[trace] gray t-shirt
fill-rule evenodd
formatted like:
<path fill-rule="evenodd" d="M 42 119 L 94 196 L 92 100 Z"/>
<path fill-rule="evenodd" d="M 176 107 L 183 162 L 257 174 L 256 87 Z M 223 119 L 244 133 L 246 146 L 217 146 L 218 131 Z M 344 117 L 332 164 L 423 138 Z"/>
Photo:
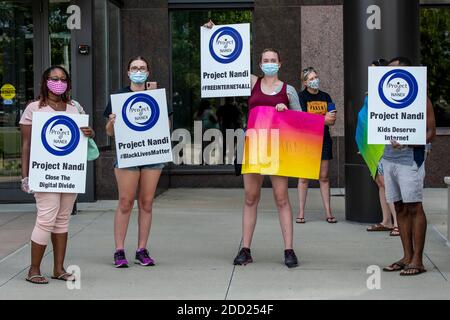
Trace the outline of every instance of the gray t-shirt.
<path fill-rule="evenodd" d="M 416 146 L 412 147 L 408 146 L 405 146 L 401 149 L 396 149 L 391 146 L 393 145 L 386 145 L 383 156 L 383 159 L 395 163 L 405 165 L 412 166 L 415 161 L 418 167 L 421 167 L 425 160 L 425 146 Z"/>
<path fill-rule="evenodd" d="M 384 151 L 383 155 L 383 159 L 384 159 L 391 162 L 410 166 L 412 165 L 414 161 L 414 157 L 413 148 L 407 147 L 401 148 L 403 149 L 396 149 L 391 145 L 386 145 Z"/>
<path fill-rule="evenodd" d="M 293 86 L 287 84 L 287 86 L 286 90 L 289 97 L 289 104 L 288 108 L 291 110 L 299 111 L 303 111 L 302 110 L 300 103 L 298 94 L 296 90 Z M 283 86 L 283 84 L 280 85 L 274 92 L 273 94 L 277 94 L 278 93 L 282 90 Z"/>

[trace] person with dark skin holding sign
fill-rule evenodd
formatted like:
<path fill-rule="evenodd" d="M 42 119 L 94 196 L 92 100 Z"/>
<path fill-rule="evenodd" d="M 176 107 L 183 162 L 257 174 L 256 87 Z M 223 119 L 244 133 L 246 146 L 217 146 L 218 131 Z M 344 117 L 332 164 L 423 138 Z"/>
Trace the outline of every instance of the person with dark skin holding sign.
<path fill-rule="evenodd" d="M 400 276 L 414 276 L 426 272 L 423 262 L 423 253 L 425 242 L 427 222 L 422 203 L 423 193 L 423 183 L 425 175 L 425 145 L 401 145 L 397 141 L 391 140 L 391 145 L 386 145 L 383 156 L 382 162 L 384 173 L 386 198 L 388 203 L 394 203 L 400 231 L 400 236 L 404 253 L 401 259 L 384 268 L 383 271 L 388 272 L 401 271 Z M 426 109 L 426 142 L 429 143 L 433 140 L 436 134 L 436 127 L 433 107 L 430 99 L 427 96 Z M 407 67 L 413 65 L 409 59 L 402 57 L 398 57 L 392 59 L 388 65 L 392 67 Z"/>
<path fill-rule="evenodd" d="M 37 218 L 35 226 L 31 236 L 31 263 L 26 280 L 35 284 L 47 284 L 48 280 L 41 274 L 40 266 L 50 237 L 53 246 L 54 256 L 53 280 L 74 281 L 75 277 L 65 271 L 64 264 L 68 235 L 68 228 L 70 216 L 77 194 L 73 193 L 61 193 L 35 192 L 34 196 L 36 200 Z M 22 191 L 32 193 L 28 184 L 28 180 L 31 144 L 32 122 L 33 112 L 63 112 L 76 115 L 80 113 L 74 102 L 70 98 L 71 81 L 68 72 L 60 66 L 52 66 L 43 73 L 41 84 L 41 93 L 39 99 L 29 104 L 26 108 L 20 120 L 22 140 Z M 86 137 L 94 138 L 94 131 L 88 126 L 79 128 Z"/>
<path fill-rule="evenodd" d="M 147 248 L 147 244 L 150 232 L 152 220 L 152 208 L 157 186 L 164 164 L 165 163 L 151 164 L 137 167 L 117 168 L 117 162 L 114 169 L 117 182 L 119 197 L 119 201 L 115 216 L 114 225 L 115 249 L 114 260 L 114 264 L 116 268 L 128 268 L 128 262 L 125 255 L 125 240 L 129 222 L 135 199 L 137 193 L 138 206 L 139 210 L 138 219 L 138 239 L 137 248 L 135 256 L 135 263 L 144 266 L 152 266 L 156 263 L 150 256 Z M 127 73 L 131 82 L 130 86 L 123 88 L 119 93 L 143 91 L 147 89 L 156 89 L 156 83 L 146 82 L 150 72 L 147 60 L 140 56 L 130 59 L 127 69 Z M 114 126 L 116 115 L 112 113 L 111 100 L 110 100 L 105 110 L 104 115 L 109 118 L 106 127 L 106 133 L 110 136 L 114 136 Z"/>

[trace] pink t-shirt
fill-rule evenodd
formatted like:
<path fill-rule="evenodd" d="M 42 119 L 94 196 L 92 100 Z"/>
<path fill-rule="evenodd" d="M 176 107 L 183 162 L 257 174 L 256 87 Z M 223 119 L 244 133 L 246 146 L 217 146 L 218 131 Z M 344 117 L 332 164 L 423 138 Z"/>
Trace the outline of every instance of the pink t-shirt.
<path fill-rule="evenodd" d="M 37 111 L 38 112 L 58 112 L 54 110 L 54 109 L 47 105 L 42 107 L 39 107 L 39 101 L 34 101 L 27 106 L 22 115 L 21 119 L 19 123 L 22 125 L 32 125 L 32 118 L 33 112 Z M 78 114 L 80 113 L 75 105 L 71 104 L 72 103 L 67 103 L 66 111 L 64 112 L 72 114 Z M 82 106 L 81 109 L 83 109 Z M 84 109 L 83 112 L 84 114 Z"/>

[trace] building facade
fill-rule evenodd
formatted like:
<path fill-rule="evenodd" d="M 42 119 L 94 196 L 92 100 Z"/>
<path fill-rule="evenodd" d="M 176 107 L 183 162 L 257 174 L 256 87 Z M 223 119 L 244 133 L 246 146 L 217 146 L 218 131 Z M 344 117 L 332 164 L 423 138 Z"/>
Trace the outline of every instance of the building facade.
<path fill-rule="evenodd" d="M 0 1 L 0 85 L 2 92 L 0 103 L 0 202 L 32 201 L 32 197 L 20 192 L 20 135 L 18 120 L 27 103 L 39 94 L 40 75 L 51 64 L 61 64 L 70 70 L 73 80 L 72 96 L 86 108 L 96 133 L 96 141 L 101 150 L 101 158 L 89 164 L 87 193 L 80 200 L 117 199 L 117 192 L 113 168 L 115 160 L 114 141 L 106 135 L 103 114 L 109 95 L 128 83 L 126 68 L 129 59 L 140 54 L 150 60 L 150 79 L 157 82 L 159 88 L 164 88 L 174 112 L 172 118 L 173 129 L 184 128 L 194 132 L 193 121 L 198 120 L 201 101 L 199 94 L 200 51 L 199 44 L 200 25 L 211 19 L 217 24 L 250 22 L 251 26 L 252 62 L 253 73 L 259 74 L 259 55 L 264 48 L 272 47 L 280 50 L 282 62 L 280 79 L 301 90 L 300 71 L 307 66 L 316 67 L 322 82 L 322 90 L 328 92 L 336 103 L 338 119 L 332 130 L 334 158 L 331 162 L 330 175 L 331 187 L 344 187 L 345 144 L 344 139 L 344 25 L 343 0 L 236 0 L 232 1 L 206 0 L 127 0 L 123 1 L 93 0 L 43 0 L 39 1 L 18 0 L 14 1 Z M 444 187 L 443 177 L 450 174 L 450 92 L 449 88 L 450 42 L 450 1 L 420 1 L 421 63 L 428 66 L 430 93 L 434 102 L 438 131 L 427 165 L 426 187 Z M 213 165 L 169 165 L 164 169 L 159 186 L 160 191 L 174 187 L 242 187 L 242 177 L 235 176 L 234 165 L 217 164 Z M 246 99 L 236 98 L 232 103 L 239 113 L 238 124 L 245 124 L 247 111 Z M 223 99 L 211 99 L 209 103 L 215 112 L 227 102 Z M 359 110 L 365 93 L 361 91 L 361 101 L 355 102 L 355 110 Z M 297 182 L 293 178 L 290 186 L 295 186 Z"/>

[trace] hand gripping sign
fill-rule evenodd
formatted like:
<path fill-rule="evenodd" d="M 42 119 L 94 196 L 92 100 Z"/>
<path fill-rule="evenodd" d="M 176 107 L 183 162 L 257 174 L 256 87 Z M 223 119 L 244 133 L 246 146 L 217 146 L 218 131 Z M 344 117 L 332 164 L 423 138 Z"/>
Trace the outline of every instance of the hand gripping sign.
<path fill-rule="evenodd" d="M 170 136 L 165 89 L 159 89 L 155 90 L 143 91 L 111 95 L 112 110 L 116 115 L 116 121 L 114 127 L 118 167 L 122 168 L 168 162 L 172 161 L 171 143 Z"/>
<path fill-rule="evenodd" d="M 85 193 L 86 175 L 87 147 L 87 138 L 84 136 L 79 128 L 83 126 L 88 126 L 88 115 L 72 114 L 62 113 L 34 112 L 32 122 L 32 132 L 29 171 L 29 185 L 31 190 L 38 192 L 79 193 Z"/>
<path fill-rule="evenodd" d="M 390 140 L 394 140 L 401 144 L 408 145 L 422 145 L 426 144 L 426 121 L 427 87 L 426 83 L 427 75 L 427 71 L 426 67 L 369 67 L 368 110 L 368 144 L 390 144 Z"/>
<path fill-rule="evenodd" d="M 210 29 L 201 26 L 201 98 L 237 96 L 250 96 L 251 92 L 250 63 L 250 28 L 249 24 L 218 25 Z"/>

